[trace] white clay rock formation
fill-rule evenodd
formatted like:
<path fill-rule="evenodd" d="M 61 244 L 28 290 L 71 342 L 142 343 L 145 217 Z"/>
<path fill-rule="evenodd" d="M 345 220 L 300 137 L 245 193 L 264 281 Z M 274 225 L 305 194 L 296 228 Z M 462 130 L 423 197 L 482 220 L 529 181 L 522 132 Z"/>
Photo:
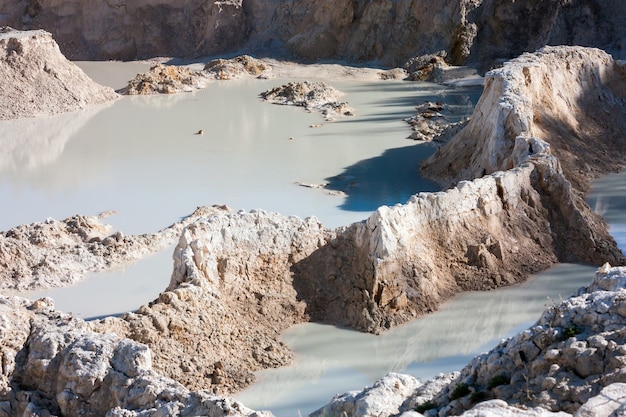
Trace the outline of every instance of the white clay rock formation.
<path fill-rule="evenodd" d="M 69 112 L 104 103 L 117 99 L 118 95 L 110 88 L 99 85 L 90 79 L 79 67 L 67 60 L 50 34 L 43 31 L 22 32 L 5 27 L 0 29 L 0 99 L 0 120 L 47 115 Z"/>
<path fill-rule="evenodd" d="M 234 401 L 202 392 L 191 392 L 178 382 L 164 377 L 152 370 L 151 352 L 145 345 L 110 334 L 100 334 L 89 332 L 87 323 L 78 318 L 56 311 L 50 299 L 41 299 L 34 302 L 19 298 L 0 296 L 0 308 L 2 363 L 0 378 L 0 416 L 31 416 L 35 417 L 64 416 L 150 417 L 182 415 L 191 416 L 207 415 L 219 417 L 240 416 L 272 416 L 268 413 L 255 412 Z"/>
<path fill-rule="evenodd" d="M 102 223 L 99 217 L 77 215 L 61 221 L 49 219 L 43 222 L 17 226 L 5 232 L 0 232 L 0 290 L 32 290 L 69 285 L 83 279 L 87 272 L 101 271 L 136 260 L 163 249 L 175 243 L 184 227 L 192 221 L 209 213 L 223 211 L 225 207 L 202 207 L 183 220 L 155 233 L 126 236 L 120 232 L 111 233 L 111 227 Z"/>
<path fill-rule="evenodd" d="M 19 289 L 66 285 L 86 273 L 133 259 L 177 241 L 171 282 L 158 299 L 132 313 L 88 323 L 53 310 L 52 301 L 0 297 L 0 416 L 66 416 L 151 417 L 175 415 L 251 416 L 260 414 L 214 394 L 232 393 L 251 383 L 256 370 L 288 364 L 292 353 L 277 339 L 281 331 L 298 322 L 313 320 L 345 325 L 374 334 L 436 309 L 441 302 L 462 291 L 489 289 L 522 281 L 529 275 L 562 260 L 617 265 L 626 263 L 602 219 L 594 215 L 581 197 L 591 179 L 621 167 L 625 153 L 626 115 L 626 69 L 604 52 L 592 48 L 548 47 L 523 56 L 488 74 L 483 95 L 470 122 L 423 166 L 423 171 L 450 187 L 445 192 L 416 194 L 404 205 L 380 208 L 365 221 L 331 231 L 313 218 L 303 219 L 258 211 L 233 213 L 219 208 L 202 208 L 183 221 L 155 234 L 127 237 L 110 231 L 95 218 L 81 216 L 16 227 L 0 235 L 0 280 L 3 288 Z M 472 53 L 479 43 L 515 37 L 516 23 L 502 18 L 512 11 L 528 8 L 527 17 L 545 16 L 520 37 L 519 50 L 577 30 L 566 24 L 573 2 L 548 1 L 539 8 L 521 0 L 440 2 L 419 16 L 427 0 L 387 2 L 300 2 L 256 1 L 190 2 L 178 7 L 137 2 L 120 9 L 73 0 L 19 1 L 1 19 L 21 19 L 26 26 L 54 21 L 65 46 L 77 56 L 133 57 L 176 49 L 191 56 L 245 44 L 254 33 L 257 47 L 275 37 L 292 53 L 312 59 L 343 55 L 364 60 L 428 52 L 422 45 L 448 51 L 453 62 L 479 57 L 498 58 L 498 46 Z M 316 416 L 417 416 L 417 406 L 428 415 L 592 415 L 600 410 L 607 415 L 623 415 L 626 377 L 626 268 L 601 267 L 592 286 L 546 311 L 537 324 L 477 358 L 459 373 L 422 384 L 408 377 L 392 374 L 367 391 L 340 397 Z M 6 51 L 0 63 L 1 88 L 23 85 L 58 101 L 17 100 L 1 118 L 10 118 L 76 109 L 117 97 L 112 91 L 82 81 L 45 31 L 26 34 L 7 32 L 0 36 Z M 288 87 L 293 94 L 273 98 L 312 109 L 335 95 L 322 87 L 322 99 L 308 94 L 318 88 L 305 83 Z M 162 68 L 162 77 L 137 90 L 169 92 L 168 80 L 179 78 L 185 90 L 185 70 Z M 146 32 L 128 28 L 136 15 L 165 22 Z M 624 9 L 616 6 L 603 34 L 612 38 L 622 30 L 613 26 Z M 444 21 L 419 32 L 408 20 L 417 16 L 418 23 L 429 17 Z M 65 79 L 74 79 L 81 91 L 73 93 Z M 394 41 L 414 38 L 422 35 L 424 44 Z M 600 12 L 608 1 L 591 0 Z M 227 69 L 231 66 L 218 61 L 213 67 Z M 481 31 L 481 24 L 500 31 Z M 165 36 L 182 29 L 184 36 Z M 180 23 L 193 15 L 193 25 Z"/>

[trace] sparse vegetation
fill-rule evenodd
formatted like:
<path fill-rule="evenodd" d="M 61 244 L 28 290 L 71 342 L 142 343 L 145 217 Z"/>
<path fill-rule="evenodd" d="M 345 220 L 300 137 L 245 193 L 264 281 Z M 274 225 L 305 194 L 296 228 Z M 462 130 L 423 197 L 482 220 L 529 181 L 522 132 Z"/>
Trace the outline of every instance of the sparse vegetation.
<path fill-rule="evenodd" d="M 573 337 L 581 333 L 582 330 L 578 326 L 574 324 L 566 327 L 563 330 L 563 334 L 566 338 Z"/>
<path fill-rule="evenodd" d="M 472 394 L 470 398 L 470 399 L 472 403 L 473 404 L 485 401 L 490 398 L 486 391 L 478 391 L 473 393 Z"/>
<path fill-rule="evenodd" d="M 425 402 L 416 406 L 415 409 L 418 413 L 423 413 L 428 410 L 436 408 L 438 406 L 433 402 L 429 400 Z"/>
<path fill-rule="evenodd" d="M 510 383 L 510 377 L 509 377 L 505 375 L 497 375 L 490 379 L 488 386 L 488 389 L 492 389 L 498 386 L 502 385 L 506 385 Z"/>
<path fill-rule="evenodd" d="M 461 383 L 457 385 L 453 391 L 450 396 L 450 400 L 455 400 L 463 397 L 469 394 L 470 393 L 470 389 L 468 384 L 464 383 Z"/>

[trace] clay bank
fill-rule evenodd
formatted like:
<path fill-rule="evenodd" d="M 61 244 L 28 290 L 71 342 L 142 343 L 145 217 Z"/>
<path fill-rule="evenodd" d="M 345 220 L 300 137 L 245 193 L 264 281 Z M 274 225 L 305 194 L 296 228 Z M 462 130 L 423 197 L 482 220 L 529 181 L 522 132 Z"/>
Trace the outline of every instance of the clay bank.
<path fill-rule="evenodd" d="M 66 416 L 263 415 L 215 394 L 234 392 L 252 381 L 254 370 L 287 364 L 291 354 L 278 340 L 279 333 L 295 323 L 310 320 L 341 324 L 374 334 L 436 309 L 441 302 L 464 290 L 484 290 L 520 282 L 530 274 L 561 261 L 622 265 L 626 262 L 602 219 L 593 213 L 582 198 L 591 179 L 621 168 L 624 156 L 626 67 L 601 50 L 576 47 L 546 47 L 535 53 L 523 55 L 486 74 L 485 90 L 469 123 L 422 166 L 423 173 L 448 186 L 445 192 L 416 194 L 404 205 L 380 208 L 365 221 L 331 230 L 313 218 L 303 219 L 259 211 L 233 213 L 222 207 L 202 208 L 184 223 L 166 230 L 179 236 L 171 282 L 156 300 L 134 312 L 89 323 L 54 310 L 52 301 L 2 297 L 2 412 L 6 415 Z M 592 285 L 577 297 L 552 307 L 534 327 L 472 362 L 464 371 L 420 385 L 409 378 L 392 375 L 371 389 L 379 396 L 355 393 L 340 397 L 315 415 L 370 415 L 425 414 L 480 413 L 547 413 L 545 409 L 583 415 L 597 411 L 604 398 L 617 398 L 605 414 L 623 412 L 626 349 L 623 269 L 603 266 Z M 60 281 L 115 260 L 110 253 L 132 251 L 134 241 L 145 244 L 154 238 L 110 236 L 98 219 L 78 218 L 17 227 L 0 235 L 0 259 L 5 287 L 21 286 L 45 267 Z M 542 408 L 521 411 L 508 404 Z M 474 407 L 477 401 L 499 398 Z M 50 237 L 58 238 L 61 245 L 51 244 Z"/>

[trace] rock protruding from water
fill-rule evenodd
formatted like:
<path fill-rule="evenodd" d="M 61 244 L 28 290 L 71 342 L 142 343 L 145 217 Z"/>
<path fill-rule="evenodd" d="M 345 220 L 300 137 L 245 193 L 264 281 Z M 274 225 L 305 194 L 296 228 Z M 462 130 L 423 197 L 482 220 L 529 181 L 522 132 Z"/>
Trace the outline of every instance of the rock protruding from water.
<path fill-rule="evenodd" d="M 251 76 L 258 77 L 271 69 L 271 66 L 259 59 L 257 59 L 247 55 L 243 55 L 230 59 L 218 59 L 211 61 L 204 66 L 204 71 L 214 78 L 220 80 L 228 80 L 240 78 L 244 76 Z"/>
<path fill-rule="evenodd" d="M 323 82 L 313 82 L 305 81 L 303 82 L 292 82 L 266 91 L 260 94 L 263 99 L 275 104 L 286 105 L 290 105 L 304 107 L 308 112 L 316 111 L 322 113 L 328 121 L 337 116 L 350 116 L 354 115 L 354 111 L 348 105 L 348 103 L 337 101 L 344 94 Z"/>
<path fill-rule="evenodd" d="M 89 78 L 79 67 L 67 60 L 50 34 L 41 30 L 24 32 L 5 27 L 0 29 L 0 102 L 0 120 L 58 114 L 82 109 L 86 107 L 106 103 L 120 97 L 110 88 L 99 85 Z"/>
<path fill-rule="evenodd" d="M 369 388 L 336 396 L 330 403 L 312 414 L 313 417 L 339 417 L 345 413 L 354 417 L 377 416 L 446 416 L 450 415 L 473 416 L 574 416 L 578 417 L 623 415 L 626 410 L 626 273 L 626 267 L 611 268 L 607 264 L 599 270 L 590 286 L 580 290 L 577 295 L 561 301 L 554 300 L 534 326 L 502 342 L 492 350 L 475 358 L 459 373 L 440 376 L 423 384 L 408 375 L 390 374 Z M 412 394 L 406 395 L 407 388 Z"/>
<path fill-rule="evenodd" d="M 174 270 L 170 284 L 158 299 L 132 313 L 92 323 L 92 328 L 100 332 L 112 332 L 147 344 L 152 351 L 155 369 L 193 389 L 206 389 L 218 393 L 232 393 L 250 384 L 257 370 L 288 365 L 292 359 L 292 354 L 286 346 L 278 340 L 280 333 L 293 325 L 307 320 L 305 300 L 301 299 L 293 283 L 291 264 L 308 256 L 327 243 L 334 235 L 314 218 L 304 219 L 259 211 L 232 213 L 218 213 L 204 217 L 185 229 L 174 254 Z"/>
<path fill-rule="evenodd" d="M 172 94 L 182 92 L 189 92 L 205 88 L 209 78 L 201 71 L 194 71 L 186 67 L 171 65 L 165 65 L 160 63 L 151 67 L 147 72 L 139 74 L 129 82 L 128 86 L 119 91 L 121 94 L 130 95 Z"/>

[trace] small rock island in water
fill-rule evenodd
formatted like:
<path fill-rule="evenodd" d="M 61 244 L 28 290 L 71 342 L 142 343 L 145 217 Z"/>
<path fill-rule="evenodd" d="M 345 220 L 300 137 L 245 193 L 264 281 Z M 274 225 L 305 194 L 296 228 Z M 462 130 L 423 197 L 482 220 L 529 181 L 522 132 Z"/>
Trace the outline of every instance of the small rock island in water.
<path fill-rule="evenodd" d="M 525 281 L 528 276 L 563 261 L 597 265 L 598 272 L 576 296 L 552 304 L 532 327 L 492 348 L 458 371 L 423 383 L 408 375 L 390 374 L 371 387 L 339 395 L 311 416 L 533 416 L 537 415 L 614 416 L 626 414 L 626 261 L 601 217 L 582 199 L 593 179 L 622 169 L 626 152 L 625 4 L 606 1 L 507 1 L 483 0 L 336 2 L 304 1 L 136 2 L 131 5 L 94 7 L 75 0 L 62 0 L 56 3 L 20 2 L 6 6 L 1 17 L 0 30 L 0 119 L 39 117 L 83 109 L 120 98 L 112 89 L 96 84 L 69 60 L 144 59 L 168 56 L 204 64 L 200 70 L 161 62 L 129 82 L 121 94 L 182 94 L 220 80 L 270 77 L 309 66 L 320 72 L 331 69 L 337 78 L 370 77 L 383 83 L 392 77 L 447 82 L 457 74 L 484 73 L 484 91 L 470 120 L 458 125 L 430 127 L 440 148 L 421 165 L 421 174 L 443 185 L 444 192 L 415 194 L 406 204 L 380 208 L 364 221 L 331 230 L 312 217 L 305 219 L 262 211 L 233 212 L 226 206 L 201 207 L 172 226 L 146 235 L 113 234 L 101 216 L 78 215 L 61 221 L 49 219 L 0 232 L 0 287 L 3 291 L 65 286 L 82 279 L 87 272 L 106 270 L 175 244 L 171 282 L 158 298 L 133 312 L 89 321 L 55 310 L 53 300 L 0 296 L 0 416 L 266 416 L 227 397 L 253 382 L 255 371 L 289 364 L 293 355 L 279 339 L 280 332 L 305 320 L 331 323 L 377 334 L 437 309 L 442 302 L 463 291 L 488 290 Z M 260 93 L 265 100 L 322 112 L 330 119 L 354 114 L 332 86 L 305 80 Z M 354 64 L 375 61 L 386 69 L 370 70 Z M 232 56 L 236 50 L 248 53 L 231 59 L 203 59 L 215 55 Z M 341 59 L 352 65 L 322 65 L 318 62 Z"/>

